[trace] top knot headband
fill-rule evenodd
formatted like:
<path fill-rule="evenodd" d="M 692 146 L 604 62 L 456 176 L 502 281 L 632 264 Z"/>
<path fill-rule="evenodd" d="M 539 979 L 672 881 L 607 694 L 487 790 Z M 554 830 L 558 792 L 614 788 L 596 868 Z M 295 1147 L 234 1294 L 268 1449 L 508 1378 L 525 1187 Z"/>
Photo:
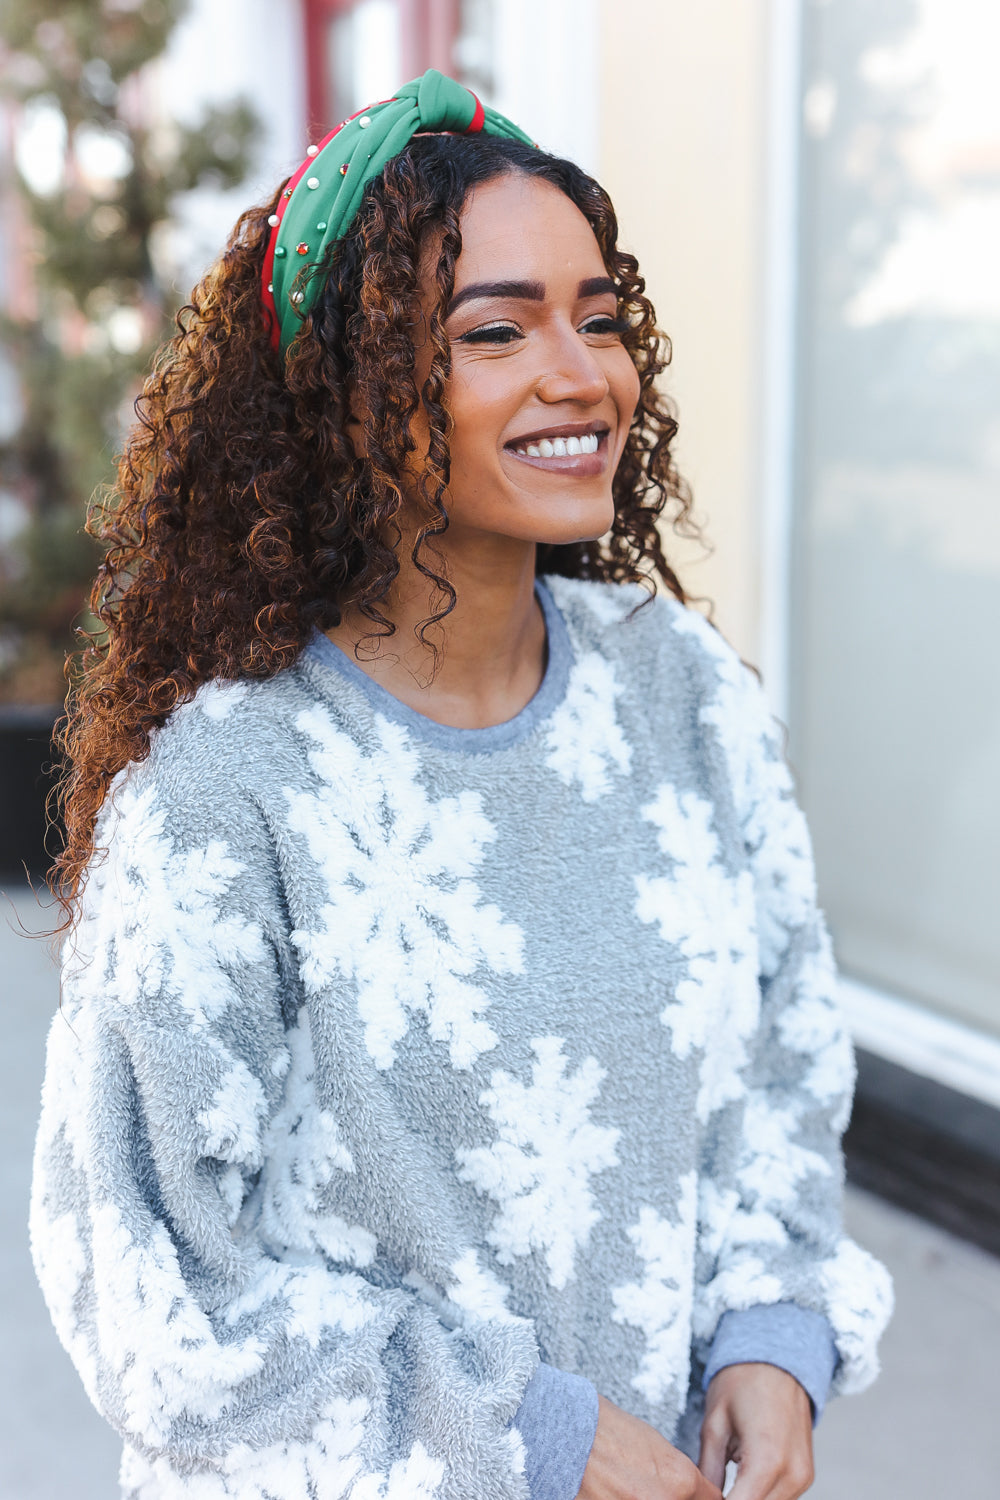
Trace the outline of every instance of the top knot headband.
<path fill-rule="evenodd" d="M 393 98 L 368 107 L 336 127 L 316 146 L 310 146 L 306 160 L 291 177 L 269 222 L 272 230 L 262 274 L 264 306 L 271 316 L 272 345 L 286 351 L 322 291 L 323 277 L 313 276 L 295 279 L 305 266 L 321 261 L 330 243 L 343 236 L 357 214 L 366 185 L 420 132 L 484 133 L 532 144 L 531 139 L 502 114 L 485 107 L 466 87 L 432 69 L 401 87 Z"/>

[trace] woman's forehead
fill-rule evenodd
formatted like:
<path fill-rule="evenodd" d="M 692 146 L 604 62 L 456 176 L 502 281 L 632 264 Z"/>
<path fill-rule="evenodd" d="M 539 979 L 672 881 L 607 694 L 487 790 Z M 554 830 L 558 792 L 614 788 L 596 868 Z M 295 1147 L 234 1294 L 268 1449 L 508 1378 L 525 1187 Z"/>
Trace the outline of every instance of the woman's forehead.
<path fill-rule="evenodd" d="M 456 269 L 456 289 L 467 280 L 535 279 L 547 282 L 551 278 L 597 276 L 603 271 L 603 258 L 593 230 L 581 211 L 564 192 L 546 180 L 517 174 L 492 180 L 472 190 L 461 217 L 462 250 Z"/>

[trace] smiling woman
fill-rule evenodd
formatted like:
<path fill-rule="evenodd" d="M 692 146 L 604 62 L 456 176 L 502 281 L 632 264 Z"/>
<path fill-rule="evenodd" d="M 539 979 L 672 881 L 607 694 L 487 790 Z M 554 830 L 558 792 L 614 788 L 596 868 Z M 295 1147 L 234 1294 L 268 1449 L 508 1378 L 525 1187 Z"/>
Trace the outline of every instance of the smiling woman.
<path fill-rule="evenodd" d="M 54 1321 L 92 1396 L 123 1437 L 122 1493 L 131 1500 L 367 1500 L 719 1500 L 727 1460 L 737 1461 L 736 1500 L 794 1500 L 811 1483 L 811 1426 L 828 1394 L 869 1383 L 891 1296 L 885 1272 L 840 1232 L 840 1141 L 853 1081 L 804 829 L 757 682 L 687 601 L 664 553 L 658 519 L 689 526 L 689 498 L 669 458 L 676 422 L 655 387 L 667 350 L 604 191 L 571 163 L 548 156 L 458 85 L 432 72 L 330 133 L 268 205 L 247 212 L 156 363 L 120 468 L 117 498 L 94 523 L 110 546 L 93 601 L 106 633 L 89 648 L 65 730 L 67 843 L 57 878 L 72 930 L 49 1052 L 32 1206 L 34 1258 Z"/>

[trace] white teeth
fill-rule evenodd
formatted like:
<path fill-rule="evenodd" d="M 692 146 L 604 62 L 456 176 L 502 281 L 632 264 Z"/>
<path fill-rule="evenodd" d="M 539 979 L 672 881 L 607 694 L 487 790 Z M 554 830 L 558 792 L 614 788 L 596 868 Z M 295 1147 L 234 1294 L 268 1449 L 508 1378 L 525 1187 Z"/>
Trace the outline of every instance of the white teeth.
<path fill-rule="evenodd" d="M 567 437 L 545 438 L 517 446 L 514 451 L 523 456 L 546 459 L 555 457 L 576 456 L 597 453 L 601 439 L 598 434 L 588 434 L 581 437 L 571 436 Z"/>

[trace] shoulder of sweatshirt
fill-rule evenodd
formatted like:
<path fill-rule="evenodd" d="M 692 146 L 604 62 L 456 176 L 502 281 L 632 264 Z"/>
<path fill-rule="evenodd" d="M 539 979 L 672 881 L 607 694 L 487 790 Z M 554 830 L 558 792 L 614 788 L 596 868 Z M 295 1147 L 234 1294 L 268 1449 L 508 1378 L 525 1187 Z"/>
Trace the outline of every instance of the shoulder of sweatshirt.
<path fill-rule="evenodd" d="M 564 618 L 575 648 L 650 666 L 657 662 L 678 668 L 691 678 L 713 684 L 721 677 L 733 683 L 755 677 L 717 628 L 697 608 L 684 604 L 668 592 L 651 593 L 642 585 L 572 579 L 551 575 L 543 579 Z"/>
<path fill-rule="evenodd" d="M 170 828 L 183 838 L 187 827 L 192 837 L 247 836 L 255 827 L 263 834 L 267 820 L 262 810 L 276 788 L 302 778 L 303 744 L 294 724 L 299 715 L 314 705 L 316 695 L 303 673 L 301 660 L 267 679 L 211 680 L 200 685 L 195 694 L 172 711 L 162 727 L 152 730 L 148 755 L 141 761 L 129 763 L 113 780 L 101 812 L 99 833 L 107 835 L 138 796 L 153 797 L 164 813 Z"/>

